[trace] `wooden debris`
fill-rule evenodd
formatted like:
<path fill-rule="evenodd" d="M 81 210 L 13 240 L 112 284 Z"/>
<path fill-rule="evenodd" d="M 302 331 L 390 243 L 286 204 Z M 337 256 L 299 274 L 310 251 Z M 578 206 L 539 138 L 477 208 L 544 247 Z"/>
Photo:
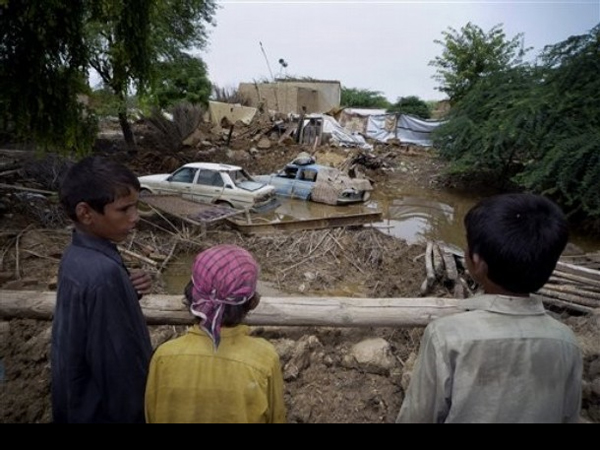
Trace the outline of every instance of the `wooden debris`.
<path fill-rule="evenodd" d="M 570 310 L 579 314 L 588 313 L 600 308 L 600 273 L 597 269 L 600 265 L 600 254 L 595 253 L 588 255 L 578 255 L 561 258 L 548 282 L 544 287 L 537 292 L 545 304 L 554 307 Z M 421 294 L 426 295 L 431 292 L 436 282 L 442 284 L 450 289 L 454 298 L 467 298 L 474 295 L 465 278 L 467 274 L 461 275 L 460 266 L 464 270 L 464 254 L 443 243 L 428 242 L 425 254 L 425 268 L 427 276 L 421 287 Z M 575 265 L 573 261 L 579 262 Z"/>
<path fill-rule="evenodd" d="M 444 260 L 442 256 L 442 253 L 438 244 L 433 242 L 432 251 L 432 257 L 434 273 L 436 278 L 438 279 L 443 277 L 445 271 Z"/>
<path fill-rule="evenodd" d="M 555 298 L 572 303 L 587 306 L 592 308 L 596 308 L 600 307 L 600 300 L 591 298 L 587 298 L 579 293 L 566 292 L 559 287 L 555 286 L 551 288 L 547 286 L 538 291 L 538 293 L 546 297 L 550 297 Z"/>
<path fill-rule="evenodd" d="M 123 246 L 118 246 L 118 250 L 123 253 L 130 256 L 138 259 L 152 266 L 157 267 L 158 263 L 155 261 L 140 254 L 127 249 L 122 247 Z"/>
<path fill-rule="evenodd" d="M 598 252 L 590 254 L 562 256 L 548 282 L 538 293 L 546 304 L 579 313 L 589 313 L 600 310 L 600 272 L 598 268 L 600 264 L 597 260 Z M 577 264 L 572 263 L 577 260 Z"/>
<path fill-rule="evenodd" d="M 547 297 L 543 295 L 537 295 L 542 300 L 544 304 L 572 311 L 579 313 L 588 314 L 593 314 L 597 309 L 584 306 L 578 304 L 565 301 L 555 298 L 551 297 Z"/>
<path fill-rule="evenodd" d="M 454 257 L 452 254 L 448 253 L 441 249 L 441 253 L 444 261 L 445 273 L 446 279 L 451 282 L 455 284 L 459 283 L 457 265 Z"/>
<path fill-rule="evenodd" d="M 455 248 L 442 242 L 436 242 L 428 241 L 426 248 L 425 256 L 426 278 L 421 287 L 421 295 L 427 295 L 432 289 L 436 282 L 443 285 L 451 291 L 454 298 L 464 299 L 472 295 L 472 293 L 468 286 L 467 281 L 463 279 L 459 273 L 459 266 L 463 266 L 462 261 L 464 257 L 463 253 Z"/>
<path fill-rule="evenodd" d="M 36 193 L 44 194 L 49 195 L 53 195 L 57 193 L 53 191 L 52 191 L 30 188 L 22 186 L 0 183 L 0 188 L 4 188 L 9 189 L 26 191 Z"/>
<path fill-rule="evenodd" d="M 433 262 L 433 242 L 429 241 L 427 244 L 425 254 L 425 258 L 426 278 L 423 283 L 421 287 L 421 295 L 427 295 L 430 291 L 434 284 L 436 279 Z"/>

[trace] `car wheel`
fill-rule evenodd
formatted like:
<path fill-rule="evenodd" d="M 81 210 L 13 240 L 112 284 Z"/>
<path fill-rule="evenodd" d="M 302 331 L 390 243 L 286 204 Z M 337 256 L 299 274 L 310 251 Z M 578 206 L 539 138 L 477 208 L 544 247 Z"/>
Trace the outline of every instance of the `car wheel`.
<path fill-rule="evenodd" d="M 221 201 L 214 202 L 216 203 L 214 204 L 220 207 L 231 209 L 234 209 L 233 205 L 230 203 L 226 201 L 221 200 Z"/>
<path fill-rule="evenodd" d="M 147 195 L 151 195 L 152 193 L 149 189 L 145 189 L 140 190 L 138 206 L 137 205 L 138 212 L 141 217 L 151 217 L 155 215 L 156 211 L 148 204 L 144 202 L 143 198 Z"/>

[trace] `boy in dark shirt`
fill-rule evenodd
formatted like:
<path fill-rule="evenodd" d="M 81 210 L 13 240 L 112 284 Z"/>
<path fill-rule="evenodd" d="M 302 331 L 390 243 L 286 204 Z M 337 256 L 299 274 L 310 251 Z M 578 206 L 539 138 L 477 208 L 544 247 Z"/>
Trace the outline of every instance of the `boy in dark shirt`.
<path fill-rule="evenodd" d="M 137 177 L 126 167 L 99 157 L 87 157 L 72 166 L 64 178 L 59 192 L 61 205 L 74 223 L 72 241 L 63 255 L 59 269 L 56 307 L 53 320 L 51 355 L 53 421 L 57 423 L 82 422 L 144 422 L 144 390 L 152 348 L 149 333 L 138 299 L 151 289 L 151 277 L 142 271 L 130 273 L 123 263 L 116 244 L 126 239 L 139 220 L 137 205 L 140 187 Z"/>

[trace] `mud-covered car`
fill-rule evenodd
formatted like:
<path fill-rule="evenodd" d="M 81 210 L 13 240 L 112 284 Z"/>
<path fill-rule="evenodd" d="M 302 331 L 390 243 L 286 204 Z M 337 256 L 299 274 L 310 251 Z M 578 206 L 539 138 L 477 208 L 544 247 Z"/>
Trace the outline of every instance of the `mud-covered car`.
<path fill-rule="evenodd" d="M 207 203 L 255 212 L 264 212 L 269 211 L 279 206 L 280 202 L 277 198 L 274 187 L 266 183 L 256 180 L 241 167 L 227 164 L 199 162 L 192 162 L 182 166 L 170 174 L 156 174 L 137 177 L 141 185 L 140 199 L 146 194 L 167 195 L 179 195 L 186 199 L 202 203 Z"/>
<path fill-rule="evenodd" d="M 334 205 L 341 205 L 364 202 L 369 199 L 373 187 L 371 182 L 365 178 L 352 178 L 347 174 L 335 168 L 318 164 L 311 158 L 299 158 L 287 164 L 279 172 L 266 175 L 253 175 L 254 179 L 274 186 L 277 194 L 282 197 L 293 198 Z"/>

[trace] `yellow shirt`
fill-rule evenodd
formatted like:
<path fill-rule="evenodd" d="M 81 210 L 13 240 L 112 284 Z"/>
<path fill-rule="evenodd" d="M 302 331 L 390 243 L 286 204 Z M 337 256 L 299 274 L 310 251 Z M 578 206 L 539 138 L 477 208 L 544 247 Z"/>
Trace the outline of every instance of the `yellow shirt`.
<path fill-rule="evenodd" d="M 220 345 L 215 353 L 211 339 L 197 326 L 190 328 L 187 334 L 162 344 L 156 350 L 151 360 L 145 396 L 145 414 L 148 423 L 284 423 L 286 419 L 286 410 L 283 398 L 283 379 L 279 357 L 273 345 L 265 339 L 249 336 L 249 326 L 239 325 L 232 328 L 222 328 Z"/>

